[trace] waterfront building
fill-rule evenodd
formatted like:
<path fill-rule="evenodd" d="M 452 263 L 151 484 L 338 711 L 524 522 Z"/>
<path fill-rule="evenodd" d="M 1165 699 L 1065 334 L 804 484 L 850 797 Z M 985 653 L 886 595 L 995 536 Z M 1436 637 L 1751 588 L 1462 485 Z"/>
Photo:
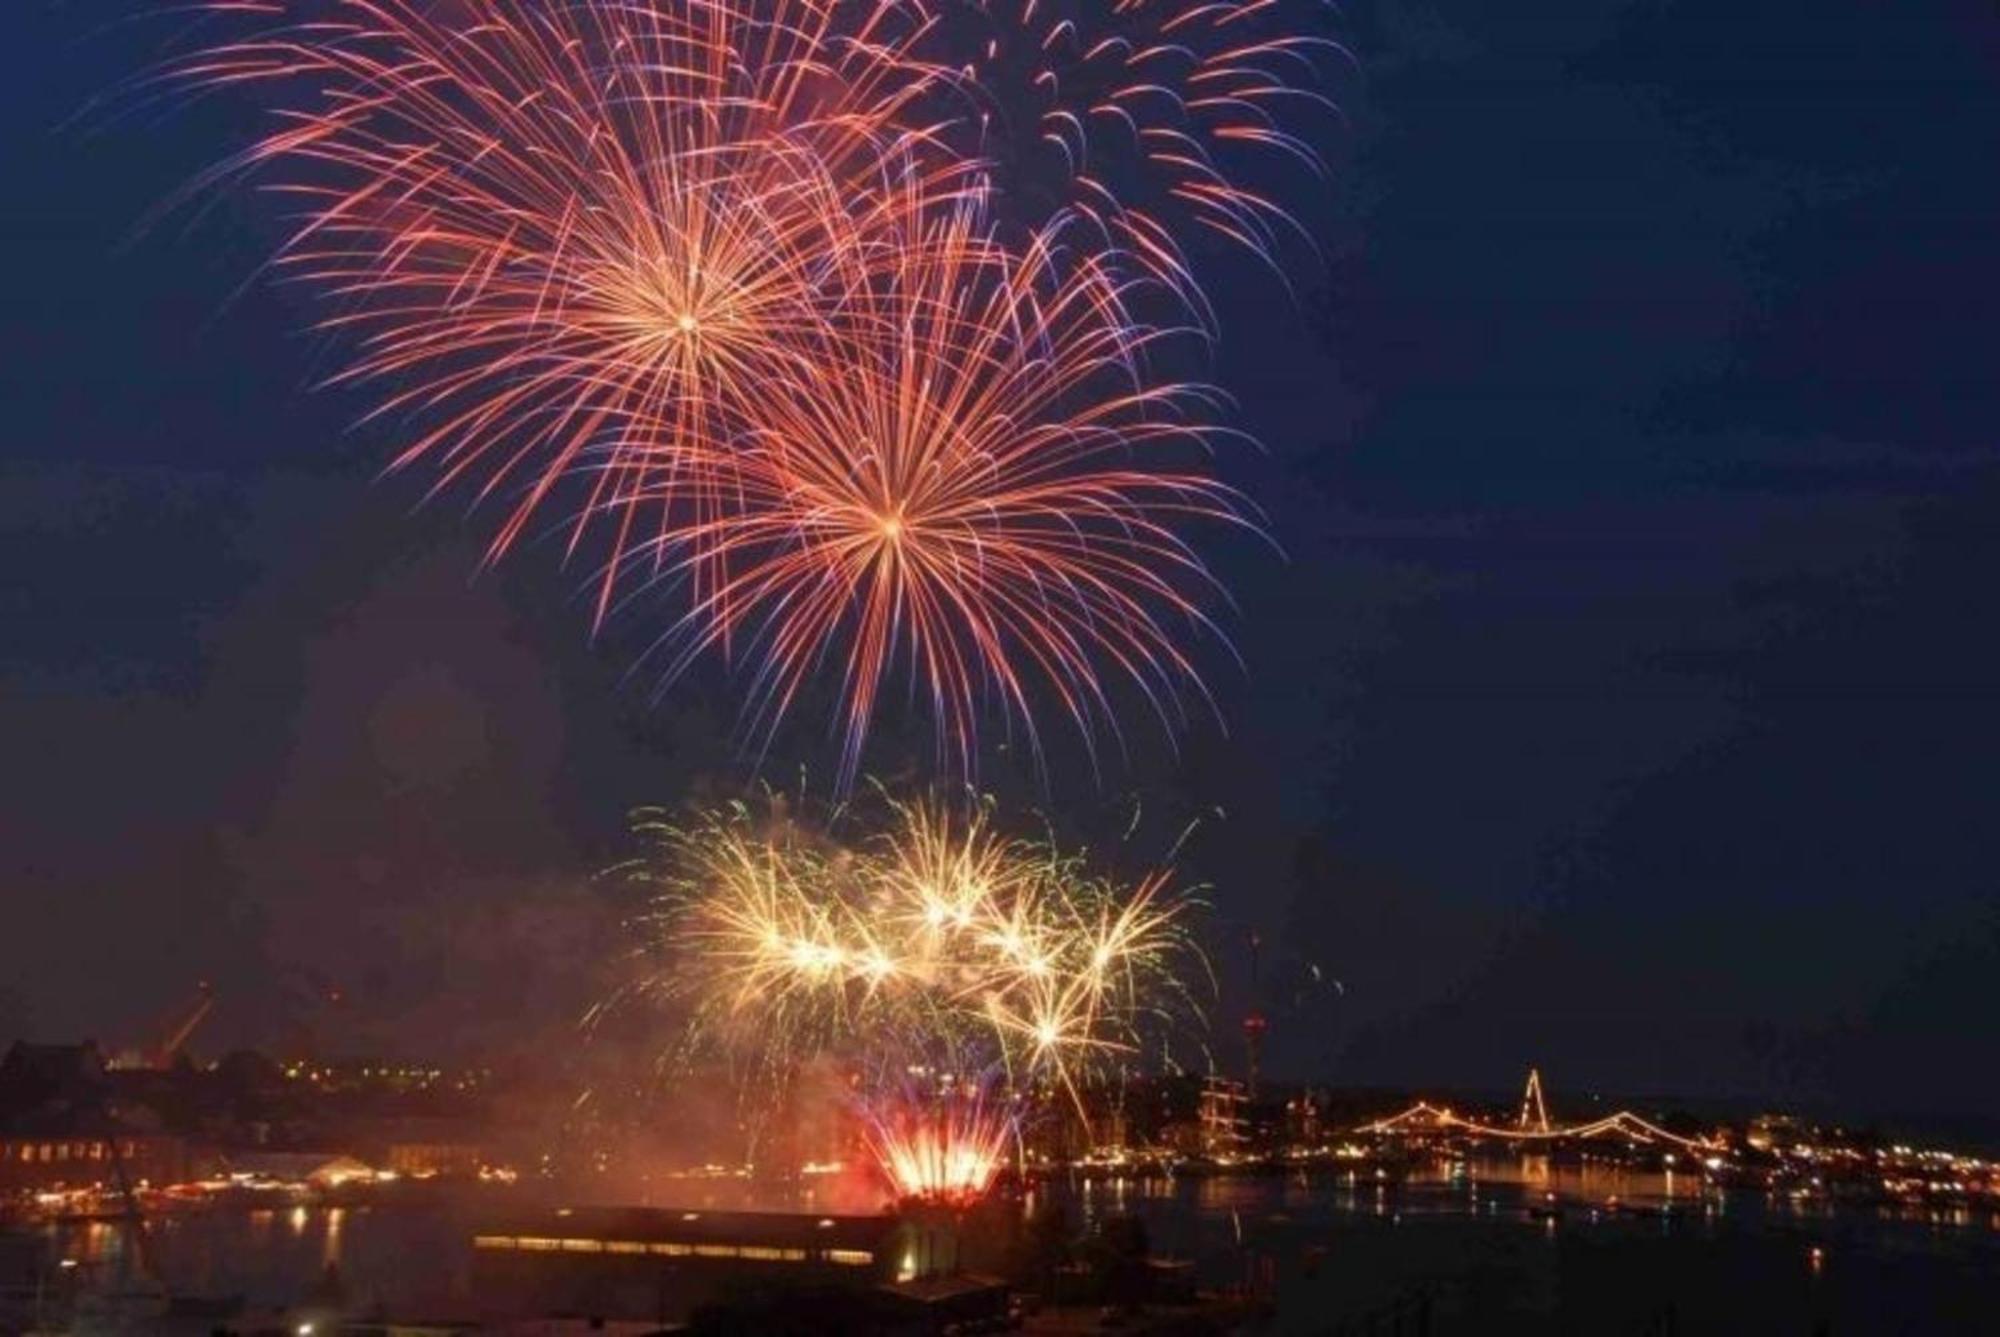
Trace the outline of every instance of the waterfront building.
<path fill-rule="evenodd" d="M 187 1142 L 159 1127 L 145 1109 L 124 1109 L 113 1099 L 103 1057 L 94 1044 L 37 1044 L 16 1041 L 0 1061 L 0 1195 L 55 1192 L 151 1182 L 164 1184 L 186 1177 L 190 1167 Z"/>
<path fill-rule="evenodd" d="M 474 1291 L 509 1313 L 586 1314 L 606 1318 L 684 1319 L 700 1306 L 771 1288 L 867 1291 L 915 1275 L 911 1238 L 898 1217 L 580 1207 L 520 1214 L 485 1224 L 474 1237 Z"/>

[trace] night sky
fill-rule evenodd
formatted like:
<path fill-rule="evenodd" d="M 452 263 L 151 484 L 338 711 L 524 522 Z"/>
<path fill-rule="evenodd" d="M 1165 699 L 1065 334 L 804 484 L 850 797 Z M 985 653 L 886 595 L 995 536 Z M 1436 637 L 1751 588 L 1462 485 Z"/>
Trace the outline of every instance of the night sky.
<path fill-rule="evenodd" d="M 1333 81 L 1348 118 L 1318 131 L 1335 170 L 1291 191 L 1325 254 L 1292 265 L 1294 292 L 1242 256 L 1203 255 L 1226 335 L 1216 373 L 1260 441 L 1221 464 L 1265 509 L 1283 552 L 1224 538 L 1212 550 L 1240 605 L 1224 618 L 1245 664 L 1205 650 L 1224 729 L 1198 719 L 1170 755 L 1134 712 L 1132 752 L 1091 772 L 1072 744 L 1053 749 L 1045 788 L 1016 752 L 989 749 L 983 779 L 1117 861 L 1143 862 L 1200 813 L 1188 873 L 1211 880 L 1223 1043 L 1250 995 L 1247 935 L 1265 938 L 1257 1002 L 1272 1015 L 1271 1070 L 1336 1083 L 1507 1087 L 1534 1061 L 1554 1092 L 1672 1093 L 1880 1115 L 2000 1110 L 2000 898 L 1996 898 L 2000 528 L 2000 19 L 1986 3 L 1378 3 L 1352 4 L 1335 23 L 1359 64 Z M 657 700 L 629 668 L 643 623 L 589 644 L 578 574 L 536 550 L 494 573 L 477 571 L 486 518 L 377 475 L 396 426 L 355 427 L 364 399 L 311 387 L 334 364 L 306 298 L 257 278 L 277 226 L 268 204 L 234 193 L 152 220 L 154 208 L 256 125 L 240 104 L 114 118 L 88 106 L 164 49 L 174 25 L 122 23 L 125 4 L 14 0 L 0 20 L 5 439 L 0 476 L 0 1035 L 128 1041 L 209 978 L 222 1002 L 200 1043 L 499 1053 L 565 1035 L 618 954 L 620 903 L 588 874 L 618 855 L 625 807 L 744 786 L 727 676 L 701 675 Z M 764 774 L 832 773 L 836 753 L 812 717 L 780 736 Z M 870 754 L 882 775 L 922 772 L 921 729 Z"/>

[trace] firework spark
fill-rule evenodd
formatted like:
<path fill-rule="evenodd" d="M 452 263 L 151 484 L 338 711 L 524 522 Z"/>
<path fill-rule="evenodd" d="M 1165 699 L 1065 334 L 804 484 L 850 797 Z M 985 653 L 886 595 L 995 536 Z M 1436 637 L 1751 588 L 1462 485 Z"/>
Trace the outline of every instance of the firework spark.
<path fill-rule="evenodd" d="M 212 8 L 267 17 L 267 29 L 176 63 L 165 73 L 178 87 L 253 87 L 272 106 L 279 125 L 212 175 L 255 177 L 299 212 L 274 267 L 314 287 L 336 308 L 323 321 L 356 351 L 335 380 L 381 386 L 376 415 L 410 416 L 421 425 L 392 466 L 431 465 L 444 485 L 467 482 L 481 499 L 507 499 L 490 555 L 498 558 L 551 506 L 576 516 L 567 540 L 574 553 L 590 520 L 607 524 L 613 548 L 714 517 L 725 503 L 707 464 L 748 392 L 806 353 L 800 342 L 825 320 L 823 293 L 865 254 L 860 241 L 904 195 L 882 188 L 887 173 L 906 170 L 894 48 L 818 0 L 542 4 L 532 0 L 439 6 L 412 0 L 270 0 Z M 597 591 L 600 619 L 614 594 L 609 579 Z"/>
<path fill-rule="evenodd" d="M 727 454 L 727 487 L 741 504 L 710 524 L 690 526 L 633 549 L 628 561 L 676 577 L 709 560 L 731 571 L 670 628 L 660 642 L 669 682 L 713 647 L 748 646 L 751 730 L 766 737 L 830 658 L 839 681 L 843 789 L 856 773 L 879 702 L 900 664 L 930 711 L 941 767 L 969 775 L 982 716 L 996 709 L 1041 754 L 1038 706 L 1052 706 L 1089 745 L 1116 726 L 1112 685 L 1123 679 L 1173 728 L 1189 695 L 1204 696 L 1190 641 L 1215 630 L 1203 608 L 1220 590 L 1182 532 L 1194 522 L 1252 525 L 1239 498 L 1205 468 L 1218 431 L 1205 420 L 1214 394 L 1198 384 L 1148 382 L 1145 361 L 1178 331 L 1133 322 L 1122 283 L 1095 256 L 1070 254 L 1052 232 L 1017 252 L 994 243 L 975 200 L 941 212 L 914 206 L 898 213 L 928 220 L 892 262 L 872 266 L 812 355 L 780 368 L 764 388 L 762 417 Z"/>
<path fill-rule="evenodd" d="M 1016 1134 L 1015 1122 L 1003 1107 L 990 1101 L 980 1086 L 949 1089 L 930 1096 L 908 1094 L 863 1109 L 864 1139 L 879 1169 L 899 1199 L 951 1206 L 967 1206 L 984 1196 L 1006 1164 L 1010 1144 Z"/>
<path fill-rule="evenodd" d="M 1030 213 L 1073 212 L 1093 221 L 1108 244 L 1134 255 L 1187 296 L 1200 300 L 1175 227 L 1183 219 L 1274 261 L 1281 229 L 1304 234 L 1273 194 L 1243 182 L 1256 159 L 1278 159 L 1320 174 L 1325 164 L 1310 140 L 1295 130 L 1301 113 L 1338 114 L 1322 89 L 1326 64 L 1347 59 L 1340 46 L 1318 31 L 1330 9 L 1322 0 L 907 0 L 898 15 L 914 29 L 905 55 L 930 62 L 934 84 L 962 104 L 955 128 L 962 153 L 979 160 Z"/>
<path fill-rule="evenodd" d="M 781 1085 L 812 1060 L 832 1056 L 854 1065 L 869 1086 L 916 1065 L 942 1072 L 1000 1071 L 1014 1085 L 1044 1084 L 1074 1097 L 1095 1072 L 1192 1009 L 1177 969 L 1195 955 L 1185 930 L 1186 901 L 1170 894 L 1164 871 L 1129 888 L 1089 873 L 1078 856 L 995 832 L 984 809 L 960 817 L 940 803 L 889 803 L 885 829 L 850 850 L 799 823 L 741 807 L 702 810 L 683 823 L 650 813 L 638 827 L 655 848 L 620 871 L 643 882 L 658 900 L 645 928 L 663 958 L 648 987 L 682 1002 L 690 1013 L 689 1046 L 746 1058 L 758 1067 L 752 1081 Z"/>
<path fill-rule="evenodd" d="M 592 574 L 595 626 L 629 595 L 666 613 L 654 660 L 668 683 L 714 653 L 744 676 L 746 732 L 763 744 L 817 679 L 836 683 L 842 787 L 853 780 L 891 678 L 904 671 L 936 730 L 940 765 L 969 777 L 982 723 L 996 714 L 1040 756 L 1043 714 L 1072 722 L 1089 747 L 1118 728 L 1114 697 L 1136 692 L 1174 729 L 1203 689 L 1190 643 L 1212 631 L 1207 611 L 1221 595 L 1185 532 L 1203 522 L 1249 523 L 1242 500 L 1211 475 L 1216 393 L 1155 375 L 1177 330 L 1134 319 L 1161 278 L 1187 298 L 1198 293 L 1148 182 L 1202 223 L 1267 253 L 1280 209 L 1225 168 L 1238 150 L 1314 156 L 1284 123 L 1324 42 L 1292 27 L 1291 0 L 572 0 L 204 0 L 255 31 L 168 65 L 168 87 L 249 90 L 271 108 L 276 126 L 204 180 L 255 178 L 297 212 L 273 268 L 319 293 L 348 356 L 331 380 L 371 387 L 376 416 L 411 424 L 391 467 L 423 467 L 501 512 L 487 555 L 494 561 L 545 525 Z M 995 221 L 1004 126 L 1061 157 L 1066 199 L 1024 235 Z M 1100 149 L 1114 125 L 1132 153 Z"/>

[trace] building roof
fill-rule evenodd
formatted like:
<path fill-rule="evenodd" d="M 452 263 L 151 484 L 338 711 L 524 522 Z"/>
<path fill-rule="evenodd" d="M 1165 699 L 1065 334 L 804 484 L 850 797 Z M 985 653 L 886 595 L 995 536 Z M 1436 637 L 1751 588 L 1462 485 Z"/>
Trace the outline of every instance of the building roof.
<path fill-rule="evenodd" d="M 0 1136 L 52 1138 L 96 1137 L 137 1131 L 109 1104 L 109 1087 L 102 1058 L 94 1043 L 50 1044 L 16 1041 L 0 1060 Z"/>
<path fill-rule="evenodd" d="M 233 1173 L 246 1174 L 277 1181 L 298 1183 L 321 1179 L 349 1179 L 373 1174 L 370 1167 L 354 1158 L 339 1153 L 254 1150 L 233 1152 L 227 1156 L 227 1169 Z"/>
<path fill-rule="evenodd" d="M 0 1110 L 22 1110 L 53 1104 L 75 1104 L 100 1098 L 105 1088 L 105 1066 L 95 1044 L 43 1044 L 16 1040 L 0 1060 Z"/>
<path fill-rule="evenodd" d="M 702 1209 L 575 1207 L 505 1215 L 480 1223 L 478 1234 L 709 1244 L 753 1244 L 811 1249 L 830 1248 L 876 1250 L 899 1228 L 895 1216 L 829 1216 L 821 1214 L 711 1211 Z"/>
<path fill-rule="evenodd" d="M 926 1305 L 948 1304 L 968 1296 L 988 1297 L 1009 1292 L 1008 1284 L 1000 1279 L 966 1274 L 960 1275 L 925 1277 L 885 1284 L 879 1289 L 899 1298 Z"/>
<path fill-rule="evenodd" d="M 517 1320 L 482 1326 L 477 1330 L 492 1337 L 667 1337 L 689 1331 L 685 1325 L 665 1325 L 652 1321 L 618 1320 L 575 1318 L 550 1318 Z"/>

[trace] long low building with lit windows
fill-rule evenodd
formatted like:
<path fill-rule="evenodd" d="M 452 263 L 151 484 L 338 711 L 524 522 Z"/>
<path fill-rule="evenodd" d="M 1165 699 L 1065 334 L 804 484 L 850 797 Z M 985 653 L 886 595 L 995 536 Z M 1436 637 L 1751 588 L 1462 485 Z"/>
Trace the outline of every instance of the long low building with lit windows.
<path fill-rule="evenodd" d="M 907 1273 L 911 1244 L 905 1224 L 895 1217 L 580 1207 L 537 1212 L 484 1224 L 474 1236 L 474 1286 L 480 1297 L 512 1313 L 681 1320 L 701 1305 L 772 1284 L 812 1288 L 873 1288 Z"/>
<path fill-rule="evenodd" d="M 120 1182 L 165 1184 L 186 1178 L 193 1162 L 186 1143 L 180 1138 L 156 1132 L 138 1132 L 114 1128 L 103 1119 L 52 1118 L 35 1120 L 0 1121 L 0 1198 L 21 1193 L 73 1191 L 116 1187 Z"/>

